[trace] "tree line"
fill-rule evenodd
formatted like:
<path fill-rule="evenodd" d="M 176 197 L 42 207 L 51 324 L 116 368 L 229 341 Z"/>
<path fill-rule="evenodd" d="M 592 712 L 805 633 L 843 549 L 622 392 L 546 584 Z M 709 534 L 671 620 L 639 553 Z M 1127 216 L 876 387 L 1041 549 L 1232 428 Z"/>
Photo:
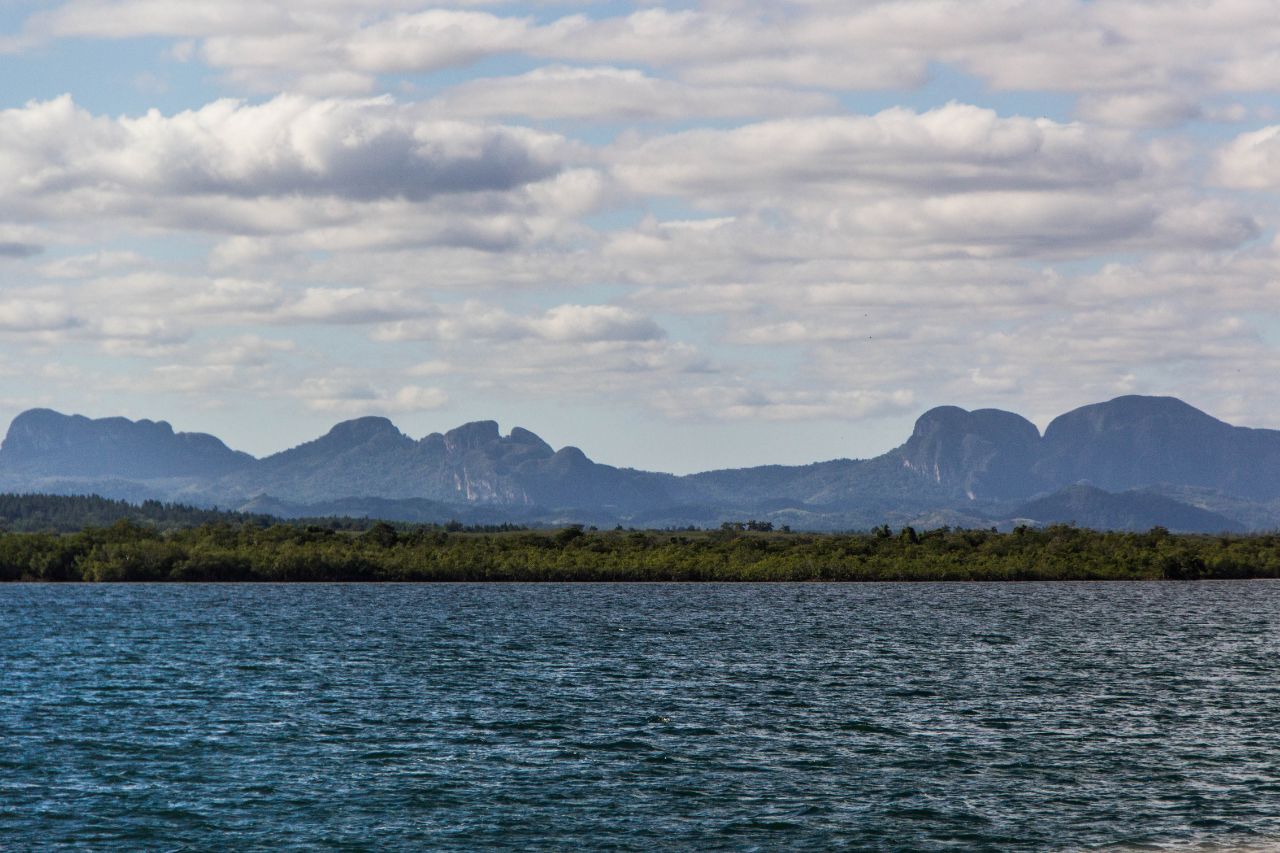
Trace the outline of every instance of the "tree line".
<path fill-rule="evenodd" d="M 725 528 L 707 531 L 596 531 L 575 526 L 547 531 L 512 529 L 489 531 L 367 522 L 362 530 L 314 524 L 213 523 L 169 530 L 123 518 L 109 525 L 65 533 L 0 532 L 0 580 L 15 581 L 985 581 L 1280 578 L 1280 535 L 1175 535 L 1159 527 L 1143 533 L 1100 532 L 1063 525 L 1007 532 L 943 528 L 929 531 L 880 527 L 866 533 L 818 534 Z"/>

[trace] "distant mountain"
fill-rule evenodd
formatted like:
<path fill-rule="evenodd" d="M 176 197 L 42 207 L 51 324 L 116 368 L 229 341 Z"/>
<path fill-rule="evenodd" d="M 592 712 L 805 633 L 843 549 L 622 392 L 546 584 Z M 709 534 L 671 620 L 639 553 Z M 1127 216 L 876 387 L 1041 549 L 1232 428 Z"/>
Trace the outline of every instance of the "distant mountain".
<path fill-rule="evenodd" d="M 433 433 L 415 442 L 384 418 L 365 418 L 338 424 L 326 436 L 265 458 L 210 484 L 211 496 L 228 495 L 243 499 L 264 493 L 281 500 L 296 503 L 332 502 L 358 496 L 400 500 L 414 498 L 454 504 L 506 507 L 581 508 L 627 513 L 676 500 L 671 493 L 679 479 L 671 475 L 626 470 L 593 463 L 578 448 L 566 447 L 556 451 L 535 434 L 518 426 L 503 437 L 496 421 L 471 422 L 445 433 Z"/>
<path fill-rule="evenodd" d="M 1135 490 L 1116 494 L 1086 485 L 1077 485 L 1067 487 L 1051 495 L 1033 500 L 1019 506 L 1010 513 L 1016 518 L 1029 520 L 1040 524 L 1063 523 L 1092 528 L 1139 531 L 1162 526 L 1174 532 L 1242 532 L 1246 526 L 1227 517 L 1156 494 Z"/>
<path fill-rule="evenodd" d="M 13 420 L 0 450 L 0 472 L 21 474 L 32 477 L 113 477 L 138 480 L 180 477 L 216 477 L 251 465 L 255 460 L 248 454 L 231 450 L 217 438 L 203 433 L 175 433 L 168 422 L 144 420 L 133 421 L 120 417 L 93 420 L 79 415 L 68 416 L 48 409 L 33 409 L 23 413 Z"/>
<path fill-rule="evenodd" d="M 1034 490 L 1032 471 L 1040 453 L 1041 437 L 1035 425 L 1018 414 L 988 408 L 971 412 L 952 406 L 933 408 L 918 419 L 911 437 L 894 455 L 901 458 L 904 466 L 956 494 L 975 501 L 978 497 L 999 500 L 1020 497 Z"/>
<path fill-rule="evenodd" d="M 1266 501 L 1280 497 L 1280 431 L 1237 427 L 1221 422 L 1175 398 L 1126 396 L 1073 410 L 1054 419 L 1041 438 L 1034 426 L 1017 415 L 992 409 L 969 412 L 951 406 L 934 409 L 922 415 L 910 440 L 889 455 L 898 455 L 906 466 L 973 500 L 1002 500 L 1056 490 L 1075 483 L 1087 483 L 1113 492 L 1166 484 L 1194 486 L 1220 490 L 1249 500 Z"/>
<path fill-rule="evenodd" d="M 1143 489 L 1149 493 L 1163 495 L 1181 503 L 1233 519 L 1249 530 L 1262 531 L 1280 531 L 1280 499 L 1263 502 L 1241 498 L 1210 488 L 1164 484 Z"/>
<path fill-rule="evenodd" d="M 1046 429 L 1034 471 L 1039 481 L 1049 486 L 1085 481 L 1107 490 L 1124 490 L 1159 484 L 1172 484 L 1213 488 L 1247 499 L 1265 501 L 1280 497 L 1280 431 L 1234 427 L 1204 413 L 1175 398 L 1127 396 L 1103 403 L 1083 407 L 1055 418 Z"/>
<path fill-rule="evenodd" d="M 1033 423 L 1012 412 L 944 406 L 923 413 L 904 444 L 872 460 L 841 459 L 798 466 L 764 466 L 679 476 L 597 464 L 576 447 L 553 448 L 531 431 L 517 427 L 505 436 L 494 421 L 479 421 L 414 440 L 385 418 L 369 417 L 342 422 L 314 441 L 259 459 L 230 449 L 211 435 L 174 432 L 168 423 L 110 418 L 96 420 L 39 409 L 19 414 L 0 448 L 0 489 L 67 494 L 91 492 L 135 501 L 149 498 L 288 515 L 366 515 L 416 521 L 442 521 L 621 524 L 629 526 L 714 526 L 722 521 L 755 518 L 803 529 L 857 529 L 884 523 L 898 525 L 1011 526 L 1021 518 L 1043 523 L 1070 521 L 1090 527 L 1129 529 L 1160 524 L 1171 529 L 1213 531 L 1280 527 L 1280 431 L 1230 426 L 1174 398 L 1128 396 L 1074 410 L 1054 419 L 1042 437 Z"/>

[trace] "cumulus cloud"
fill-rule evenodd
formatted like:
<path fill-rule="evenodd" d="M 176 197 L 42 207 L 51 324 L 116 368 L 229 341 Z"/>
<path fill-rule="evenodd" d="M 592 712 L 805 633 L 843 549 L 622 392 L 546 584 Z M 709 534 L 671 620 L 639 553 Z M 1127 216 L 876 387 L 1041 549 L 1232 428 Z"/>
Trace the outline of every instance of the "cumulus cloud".
<path fill-rule="evenodd" d="M 526 128 L 431 118 L 423 105 L 394 103 L 390 98 L 322 100 L 286 94 L 257 105 L 228 99 L 168 116 L 153 110 L 139 117 L 94 116 L 67 96 L 0 111 L 0 234 L 13 256 L 29 246 L 74 241 L 84 226 L 99 240 L 126 240 L 140 228 L 225 236 L 210 258 L 228 271 L 249 271 L 269 256 L 431 246 L 461 246 L 500 252 L 531 241 L 575 239 L 582 229 L 574 220 L 598 207 L 607 190 L 597 169 L 574 164 L 587 156 L 582 146 L 555 134 Z"/>
<path fill-rule="evenodd" d="M 60 302 L 32 299 L 0 299 L 0 332 L 9 333 L 47 332 L 70 329 L 81 325 L 85 322 L 74 314 L 70 306 Z"/>
<path fill-rule="evenodd" d="M 0 331 L 36 335 L 48 342 L 90 344 L 109 354 L 145 358 L 173 358 L 179 351 L 194 352 L 189 345 L 208 331 L 218 335 L 229 329 L 249 327 L 266 328 L 369 326 L 432 314 L 436 309 L 424 296 L 354 287 L 293 287 L 270 281 L 228 278 L 205 278 L 141 272 L 96 275 L 74 283 L 65 282 L 66 267 L 44 272 L 51 284 L 38 287 L 12 288 L 10 297 L 0 302 Z M 257 334 L 239 333 L 226 338 L 217 350 L 199 350 L 193 358 L 199 363 L 241 364 L 289 351 L 294 347 Z M 73 257 L 72 271 L 87 259 Z"/>
<path fill-rule="evenodd" d="M 1101 94 L 1177 88 L 1187 92 L 1266 91 L 1280 83 L 1280 64 L 1273 55 L 1278 31 L 1270 0 L 1050 0 L 1033 4 L 996 0 L 890 0 L 872 3 L 827 2 L 707 3 L 691 8 L 650 7 L 612 16 L 608 11 L 540 18 L 500 8 L 424 8 L 420 2 L 367 3 L 362 0 L 286 3 L 281 0 L 167 3 L 150 0 L 76 0 L 33 16 L 12 50 L 42 38 L 163 36 L 200 40 L 203 58 L 248 86 L 353 92 L 370 88 L 378 75 L 454 68 L 498 55 L 522 55 L 541 59 L 637 64 L 667 68 L 693 81 L 741 85 L 797 85 L 831 89 L 900 88 L 922 84 L 932 62 L 957 66 L 1000 89 L 1042 89 Z"/>
<path fill-rule="evenodd" d="M 303 195 L 368 200 L 382 198 L 426 199 L 439 194 L 504 190 L 551 177 L 560 170 L 565 144 L 560 137 L 527 129 L 423 120 L 414 107 L 401 106 L 386 98 L 360 100 L 312 99 L 284 94 L 260 106 L 222 99 L 199 109 L 165 117 L 156 110 L 135 118 L 107 119 L 93 116 L 66 96 L 0 112 L 0 187 L 25 194 L 63 193 L 102 184 L 128 191 L 167 195 L 223 195 L 248 198 Z"/>
<path fill-rule="evenodd" d="M 864 256 L 1043 255 L 1054 257 L 1125 248 L 1230 247 L 1256 237 L 1260 228 L 1245 208 L 1224 200 L 1209 200 L 1174 189 L 1164 151 L 1143 145 L 1126 133 L 1101 130 L 1078 124 L 1000 116 L 990 110 L 955 103 L 921 113 L 895 108 L 874 115 L 775 120 L 726 130 L 694 130 L 618 146 L 613 159 L 617 181 L 635 192 L 670 194 L 712 211 L 736 213 L 699 230 L 688 227 L 614 239 L 614 251 L 659 251 L 681 244 L 724 245 L 738 237 L 747 253 L 775 250 L 775 256 L 813 259 L 854 250 Z"/>
<path fill-rule="evenodd" d="M 491 342 L 477 347 L 464 342 L 444 342 L 442 346 L 452 367 L 449 378 L 474 393 L 495 394 L 508 399 L 557 399 L 573 405 L 636 407 L 640 399 L 644 408 L 653 408 L 661 395 L 692 384 L 700 384 L 719 374 L 719 366 L 692 344 L 667 340 L 606 340 L 571 342 L 530 339 L 518 342 Z"/>
<path fill-rule="evenodd" d="M 257 335 L 239 335 L 218 342 L 201 354 L 202 361 L 213 364 L 239 366 L 261 366 L 269 363 L 279 353 L 292 352 L 298 348 L 293 340 L 267 338 Z"/>
<path fill-rule="evenodd" d="M 60 258 L 41 265 L 38 270 L 41 276 L 58 279 L 82 279 L 146 265 L 146 260 L 142 254 L 134 251 L 124 250 L 120 251 L 102 251 Z"/>
<path fill-rule="evenodd" d="M 101 350 L 108 355 L 130 357 L 160 357 L 169 355 L 192 338 L 193 329 L 181 320 L 165 317 L 148 317 L 116 314 L 95 318 L 87 325 L 86 337 L 97 341 Z"/>
<path fill-rule="evenodd" d="M 819 419 L 872 417 L 909 410 L 916 402 L 910 390 L 793 390 L 764 386 L 744 387 L 740 385 L 700 385 L 695 387 L 661 391 L 655 404 L 667 415 L 683 419 L 702 419 L 713 413 L 716 417 L 731 420 L 756 420 L 801 421 Z"/>
<path fill-rule="evenodd" d="M 1210 122 L 1272 122 L 1256 95 L 1280 86 L 1279 31 L 1270 0 L 867 0 L 707 0 L 697 3 L 595 4 L 423 3 L 418 0 L 188 0 L 74 0 L 46 6 L 0 47 L 37 68 L 51 39 L 159 37 L 153 74 L 174 84 L 165 101 L 183 98 L 182 79 L 197 75 L 226 98 L 174 112 L 91 113 L 70 96 L 0 110 L 0 261 L 8 272 L 0 312 L 7 362 L 66 360 L 84 368 L 42 381 L 75 395 L 87 388 L 227 399 L 240 395 L 341 415 L 448 408 L 450 399 L 540 399 L 587 407 L 629 405 L 672 418 L 785 421 L 901 418 L 930 403 L 1004 404 L 1038 416 L 1121 392 L 1168 389 L 1258 423 L 1271 416 L 1249 390 L 1270 381 L 1280 291 L 1274 205 L 1267 192 L 1280 186 L 1280 128 L 1243 125 L 1232 140 Z M 893 103 L 934 78 L 907 106 L 860 114 L 851 105 Z M 987 106 L 935 101 L 955 84 Z"/>
<path fill-rule="evenodd" d="M 126 391 L 146 390 L 155 393 L 172 393 L 200 397 L 224 393 L 245 387 L 246 375 L 233 364 L 163 364 L 155 367 L 143 377 L 133 378 L 131 382 L 118 381 L 109 385 L 113 390 Z"/>
<path fill-rule="evenodd" d="M 435 317 L 386 324 L 375 331 L 374 338 L 381 342 L 431 347 L 435 358 L 407 367 L 407 375 L 457 383 L 475 393 L 489 393 L 518 397 L 530 395 L 592 403 L 610 400 L 625 405 L 638 394 L 651 401 L 659 391 L 717 373 L 717 365 L 695 346 L 670 339 L 664 329 L 643 314 L 614 305 L 566 305 L 522 314 L 474 303 L 442 307 Z"/>
<path fill-rule="evenodd" d="M 611 340 L 636 341 L 654 340 L 665 336 L 662 329 L 652 320 L 616 306 L 606 305 L 585 306 L 581 305 L 562 305 L 549 310 L 543 316 L 532 321 L 530 328 L 538 335 L 549 340 L 565 342 Z"/>
<path fill-rule="evenodd" d="M 396 388 L 388 388 L 355 375 L 308 378 L 293 392 L 310 410 L 352 416 L 374 414 L 410 413 L 440 408 L 448 402 L 448 394 L 440 388 L 406 385 Z"/>
<path fill-rule="evenodd" d="M 891 186 L 938 192 L 978 190 L 1069 188 L 1110 184 L 1140 178 L 1150 165 L 1128 137 L 1048 120 L 998 116 L 994 111 L 957 103 L 920 113 L 896 107 L 871 116 L 846 116 L 777 120 L 725 130 L 698 130 L 658 137 L 618 151 L 616 172 L 627 184 L 653 192 L 697 192 L 701 197 L 754 196 L 764 191 L 787 193 L 798 187 L 825 193 Z"/>
<path fill-rule="evenodd" d="M 534 28 L 529 19 L 497 16 L 489 13 L 443 9 L 433 9 L 413 14 L 398 16 L 371 24 L 355 33 L 344 47 L 353 67 L 378 72 L 437 69 L 469 63 L 486 56 L 522 49 L 527 43 Z"/>
<path fill-rule="evenodd" d="M 650 341 L 664 338 L 665 332 L 651 319 L 614 305 L 561 305 L 534 316 L 522 316 L 478 303 L 469 303 L 457 308 L 438 310 L 438 316 L 422 320 L 389 323 L 376 332 L 381 340 L 497 341 L 506 343 L 532 339 L 561 343 L 581 343 L 615 341 Z"/>
<path fill-rule="evenodd" d="M 1157 90 L 1155 91 L 1085 94 L 1080 100 L 1076 109 L 1079 117 L 1090 122 L 1119 127 L 1167 127 L 1176 126 L 1205 115 L 1205 110 L 1199 102 L 1183 92 Z"/>
<path fill-rule="evenodd" d="M 1280 125 L 1273 125 L 1259 130 L 1241 134 L 1220 149 L 1215 155 L 1215 175 L 1218 181 L 1229 187 L 1254 190 L 1273 189 L 1280 185 Z"/>
<path fill-rule="evenodd" d="M 406 373 L 411 376 L 440 376 L 449 374 L 455 370 L 455 366 L 446 360 L 440 359 L 433 359 L 433 360 L 422 362 L 407 369 Z"/>
<path fill-rule="evenodd" d="M 595 122 L 663 120 L 813 113 L 835 110 L 838 102 L 827 94 L 774 87 L 700 86 L 649 76 L 638 70 L 609 67 L 548 66 L 518 76 L 476 79 L 460 84 L 429 102 L 429 107 L 445 116 L 472 118 L 523 116 L 536 119 L 570 119 Z"/>
<path fill-rule="evenodd" d="M 371 291 L 363 288 L 306 288 L 302 293 L 287 301 L 272 317 L 276 322 L 309 323 L 368 324 L 422 314 L 432 310 L 430 305 L 421 299 L 410 298 L 400 293 Z"/>
<path fill-rule="evenodd" d="M 284 4 L 238 0 L 211 2 L 194 1 L 177 4 L 156 0 L 76 0 L 51 10 L 38 13 L 28 21 L 28 29 L 41 34 L 59 37 L 82 37 L 95 36 L 120 38 L 151 35 L 198 36 L 229 32 L 259 32 L 283 28 L 291 23 Z"/>

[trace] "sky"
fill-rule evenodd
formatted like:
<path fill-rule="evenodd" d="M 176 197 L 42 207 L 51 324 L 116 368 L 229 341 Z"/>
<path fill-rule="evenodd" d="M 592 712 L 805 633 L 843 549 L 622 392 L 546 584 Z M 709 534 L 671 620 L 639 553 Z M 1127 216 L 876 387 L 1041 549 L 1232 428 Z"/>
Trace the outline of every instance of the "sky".
<path fill-rule="evenodd" d="M 1172 394 L 1235 424 L 1280 428 L 1280 240 L 1280 19 L 1273 0 L 745 0 L 424 4 L 415 0 L 0 0 L 0 421 L 36 405 L 90 415 L 162 419 L 261 456 L 309 440 L 344 418 L 384 414 L 414 438 L 481 418 L 527 429 L 607 463 L 675 472 L 877 455 L 903 441 L 920 412 L 937 405 L 1016 410 L 1041 426 L 1068 409 L 1125 394 Z"/>

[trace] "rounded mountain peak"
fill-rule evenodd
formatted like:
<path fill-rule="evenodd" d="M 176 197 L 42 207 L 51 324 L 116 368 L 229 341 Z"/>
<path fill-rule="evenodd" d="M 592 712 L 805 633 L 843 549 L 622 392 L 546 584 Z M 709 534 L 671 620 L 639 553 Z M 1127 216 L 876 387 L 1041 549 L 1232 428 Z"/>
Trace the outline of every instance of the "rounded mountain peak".
<path fill-rule="evenodd" d="M 993 409 L 966 410 L 953 406 L 942 406 L 927 411 L 917 420 L 912 436 L 899 451 L 906 467 L 970 499 L 989 498 L 1002 499 L 1026 494 L 1030 489 L 1030 473 L 1040 439 L 1039 431 L 1032 422 L 1015 413 Z"/>
<path fill-rule="evenodd" d="M 362 444 L 373 439 L 384 436 L 398 437 L 403 434 L 389 419 L 379 416 L 367 416 L 341 422 L 332 427 L 322 440 L 347 446 Z"/>
<path fill-rule="evenodd" d="M 1022 416 L 1015 413 L 997 409 L 981 409 L 970 411 L 954 406 L 940 406 L 926 411 L 916 421 L 912 438 L 924 438 L 943 434 L 976 435 L 993 440 L 1023 442 L 1036 442 L 1040 437 L 1040 432 L 1034 424 Z"/>
<path fill-rule="evenodd" d="M 1105 402 L 1083 406 L 1058 416 L 1049 424 L 1045 434 L 1046 439 L 1054 443 L 1095 435 L 1112 430 L 1140 428 L 1145 424 L 1175 425 L 1193 429 L 1220 427 L 1227 429 L 1228 425 L 1177 398 L 1165 396 L 1124 395 Z"/>
<path fill-rule="evenodd" d="M 202 433 L 176 433 L 167 421 L 132 420 L 119 416 L 93 419 L 80 415 L 66 415 L 50 409 L 31 409 L 15 417 L 0 448 L 0 463 L 6 467 L 39 472 L 46 476 L 162 478 L 222 474 L 253 461 L 248 455 L 230 449 L 218 439 Z"/>
<path fill-rule="evenodd" d="M 37 425 L 58 424 L 73 420 L 77 416 L 64 414 L 55 410 L 47 408 L 33 408 L 23 411 L 12 419 L 11 426 L 29 427 Z"/>
<path fill-rule="evenodd" d="M 444 437 L 446 446 L 451 451 L 477 449 L 500 440 L 500 430 L 497 421 L 486 420 L 466 423 L 445 433 Z"/>
<path fill-rule="evenodd" d="M 1131 395 L 1075 409 L 1054 419 L 1046 430 L 1043 456 L 1036 469 L 1046 483 L 1055 487 L 1085 480 L 1112 492 L 1165 483 L 1219 487 L 1248 468 L 1239 458 L 1239 430 L 1175 398 Z"/>

